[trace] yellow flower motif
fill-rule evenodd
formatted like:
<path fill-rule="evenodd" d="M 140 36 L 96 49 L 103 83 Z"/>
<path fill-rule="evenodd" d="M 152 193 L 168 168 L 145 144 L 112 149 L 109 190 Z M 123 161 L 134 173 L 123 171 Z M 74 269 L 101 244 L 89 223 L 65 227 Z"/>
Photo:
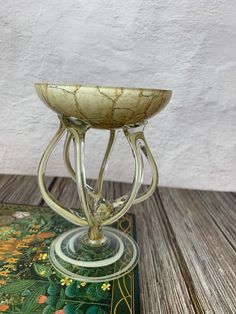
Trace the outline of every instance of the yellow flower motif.
<path fill-rule="evenodd" d="M 44 274 L 45 276 L 46 272 L 47 271 L 43 270 L 38 273 L 43 276 Z"/>
<path fill-rule="evenodd" d="M 87 283 L 85 282 L 80 282 L 78 286 L 78 288 L 83 287 L 85 287 Z"/>
<path fill-rule="evenodd" d="M 48 254 L 44 253 L 40 253 L 38 259 L 39 260 L 45 260 L 47 258 Z"/>
<path fill-rule="evenodd" d="M 111 286 L 111 284 L 109 283 L 103 283 L 101 287 L 101 288 L 103 291 L 110 290 Z"/>
<path fill-rule="evenodd" d="M 79 284 L 83 287 L 86 286 L 87 283 L 86 282 L 82 282 Z"/>
<path fill-rule="evenodd" d="M 62 279 L 61 278 L 60 282 L 63 287 L 65 285 L 68 286 L 73 282 L 73 280 L 67 277 L 66 277 Z"/>
<path fill-rule="evenodd" d="M 7 258 L 5 262 L 8 263 L 12 264 L 17 262 L 19 260 L 16 258 L 8 258 L 8 260 Z"/>
<path fill-rule="evenodd" d="M 2 270 L 4 271 L 0 271 L 0 276 L 8 277 L 7 276 L 9 275 L 10 271 L 8 270 Z"/>

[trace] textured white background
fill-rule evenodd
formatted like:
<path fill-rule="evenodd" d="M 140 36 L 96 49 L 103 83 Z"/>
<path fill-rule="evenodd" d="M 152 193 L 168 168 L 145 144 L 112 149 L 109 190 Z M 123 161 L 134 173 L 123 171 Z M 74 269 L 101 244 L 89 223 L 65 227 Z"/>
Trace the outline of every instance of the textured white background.
<path fill-rule="evenodd" d="M 57 116 L 42 104 L 35 94 L 33 83 L 45 81 L 54 82 L 68 82 L 137 87 L 151 87 L 173 89 L 173 99 L 163 112 L 152 119 L 146 129 L 146 137 L 159 164 L 161 185 L 192 188 L 236 190 L 236 0 L 194 0 L 176 1 L 160 0 L 78 1 L 69 0 L 65 1 L 48 0 L 34 1 L 1 1 L 0 20 L 0 122 L 0 173 L 13 173 L 36 174 L 37 166 L 43 151 L 57 127 Z M 121 137 L 113 153 L 107 178 L 122 181 L 131 181 L 133 172 L 133 161 L 127 145 Z M 95 177 L 105 147 L 106 131 L 90 131 L 87 146 L 87 177 Z M 50 164 L 49 174 L 66 175 L 59 148 Z"/>

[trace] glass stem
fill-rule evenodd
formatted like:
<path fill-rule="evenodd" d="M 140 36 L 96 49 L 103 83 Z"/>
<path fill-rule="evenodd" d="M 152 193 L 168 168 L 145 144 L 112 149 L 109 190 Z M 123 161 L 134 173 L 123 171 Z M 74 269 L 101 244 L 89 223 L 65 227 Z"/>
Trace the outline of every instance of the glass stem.
<path fill-rule="evenodd" d="M 95 242 L 95 241 L 102 242 L 100 241 L 104 238 L 103 236 L 102 227 L 98 225 L 92 225 L 94 226 L 89 226 L 88 235 L 90 241 Z"/>

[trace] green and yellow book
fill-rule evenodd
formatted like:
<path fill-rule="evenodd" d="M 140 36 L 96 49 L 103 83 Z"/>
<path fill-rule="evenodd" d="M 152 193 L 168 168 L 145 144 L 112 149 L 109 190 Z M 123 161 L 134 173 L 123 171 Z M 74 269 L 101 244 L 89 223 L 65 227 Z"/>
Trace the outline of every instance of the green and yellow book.
<path fill-rule="evenodd" d="M 125 276 L 112 282 L 93 283 L 89 283 L 74 281 L 69 278 L 63 277 L 52 268 L 48 256 L 48 252 L 51 241 L 58 235 L 74 226 L 49 209 L 45 207 L 22 205 L 0 204 L 0 313 L 23 314 L 111 314 L 139 314 L 139 306 L 138 277 L 137 269 Z M 113 226 L 135 237 L 135 220 L 133 215 L 127 214 Z"/>

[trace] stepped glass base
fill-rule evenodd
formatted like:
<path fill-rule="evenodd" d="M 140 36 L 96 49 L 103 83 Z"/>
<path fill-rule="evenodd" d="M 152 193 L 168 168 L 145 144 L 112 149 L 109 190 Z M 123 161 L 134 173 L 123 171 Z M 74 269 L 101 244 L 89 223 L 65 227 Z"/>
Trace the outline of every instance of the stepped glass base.
<path fill-rule="evenodd" d="M 103 227 L 103 232 L 104 238 L 99 245 L 92 243 L 88 238 L 88 228 L 84 227 L 79 227 L 66 232 L 61 235 L 52 242 L 50 250 L 50 260 L 55 269 L 64 276 L 78 281 L 91 282 L 104 282 L 116 279 L 125 275 L 131 271 L 137 264 L 139 259 L 139 249 L 136 241 L 127 235 L 120 231 L 111 227 Z"/>

